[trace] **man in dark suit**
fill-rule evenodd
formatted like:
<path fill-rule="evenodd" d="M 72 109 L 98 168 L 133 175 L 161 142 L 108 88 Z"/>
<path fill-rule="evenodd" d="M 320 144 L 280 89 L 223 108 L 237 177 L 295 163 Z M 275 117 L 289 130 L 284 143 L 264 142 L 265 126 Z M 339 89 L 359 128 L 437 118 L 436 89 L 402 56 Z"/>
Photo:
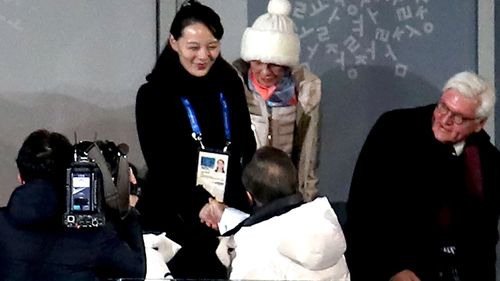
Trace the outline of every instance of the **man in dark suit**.
<path fill-rule="evenodd" d="M 353 176 L 347 206 L 346 238 L 347 242 L 347 261 L 354 281 L 431 281 L 437 280 L 456 281 L 495 281 L 495 249 L 498 238 L 497 226 L 500 207 L 500 152 L 489 142 L 489 137 L 483 128 L 495 105 L 494 87 L 472 72 L 461 72 L 450 78 L 443 88 L 443 93 L 437 104 L 409 109 L 393 110 L 382 115 L 371 130 L 360 153 Z"/>

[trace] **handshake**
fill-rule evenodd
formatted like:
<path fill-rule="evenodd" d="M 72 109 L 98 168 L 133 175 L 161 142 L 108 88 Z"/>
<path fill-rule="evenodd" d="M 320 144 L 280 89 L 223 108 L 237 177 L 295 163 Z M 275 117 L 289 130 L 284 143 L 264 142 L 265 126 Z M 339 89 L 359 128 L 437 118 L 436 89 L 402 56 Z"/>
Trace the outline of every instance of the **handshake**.
<path fill-rule="evenodd" d="M 209 202 L 204 205 L 199 214 L 200 221 L 205 224 L 209 227 L 215 230 L 218 230 L 221 235 L 222 235 L 240 225 L 244 220 L 250 216 L 250 215 L 237 209 L 229 207 L 223 203 L 216 200 L 217 199 L 209 198 Z"/>
<path fill-rule="evenodd" d="M 200 221 L 205 224 L 209 227 L 215 230 L 219 230 L 219 223 L 221 220 L 222 215 L 227 207 L 224 203 L 220 202 L 213 198 L 209 198 L 209 200 L 200 211 L 199 214 Z"/>

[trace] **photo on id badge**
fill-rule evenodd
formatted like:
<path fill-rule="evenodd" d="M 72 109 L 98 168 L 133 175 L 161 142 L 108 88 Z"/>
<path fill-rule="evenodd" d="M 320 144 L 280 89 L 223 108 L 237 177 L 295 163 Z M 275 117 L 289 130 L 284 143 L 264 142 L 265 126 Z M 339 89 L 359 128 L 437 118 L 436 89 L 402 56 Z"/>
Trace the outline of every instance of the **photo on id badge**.
<path fill-rule="evenodd" d="M 207 151 L 200 150 L 198 159 L 197 176 L 197 185 L 201 185 L 213 196 L 219 201 L 222 202 L 226 183 L 226 175 L 228 164 L 228 160 L 229 156 L 227 154 L 211 152 Z"/>

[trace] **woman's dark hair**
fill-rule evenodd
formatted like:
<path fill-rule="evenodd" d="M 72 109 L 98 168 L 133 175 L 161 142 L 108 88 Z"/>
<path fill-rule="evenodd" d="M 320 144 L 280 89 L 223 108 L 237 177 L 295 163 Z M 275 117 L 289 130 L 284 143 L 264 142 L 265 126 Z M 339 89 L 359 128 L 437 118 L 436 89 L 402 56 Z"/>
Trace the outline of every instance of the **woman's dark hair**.
<path fill-rule="evenodd" d="M 182 33 L 185 27 L 195 23 L 200 23 L 206 26 L 211 32 L 216 39 L 220 40 L 223 36 L 224 30 L 219 17 L 212 9 L 202 4 L 195 0 L 186 0 L 182 5 L 179 11 L 177 12 L 171 25 L 170 32 L 174 39 L 177 40 L 182 36 Z M 172 48 L 171 44 L 167 44 L 159 56 L 151 73 L 146 77 L 147 81 L 157 83 L 162 85 L 166 74 L 170 72 L 173 63 L 172 58 L 178 61 L 178 55 Z M 216 62 L 222 60 L 221 54 L 216 58 Z"/>
<path fill-rule="evenodd" d="M 200 23 L 206 26 L 211 32 L 215 38 L 219 40 L 222 38 L 224 31 L 220 18 L 217 13 L 207 6 L 206 6 L 195 0 L 185 0 L 180 9 L 176 14 L 171 25 L 170 33 L 176 40 L 182 36 L 182 32 L 186 26 L 196 23 Z"/>
<path fill-rule="evenodd" d="M 69 141 L 64 135 L 54 132 L 50 132 L 44 129 L 40 129 L 33 132 L 25 139 L 18 153 L 16 161 L 21 178 L 26 182 L 36 179 L 45 179 L 51 181 L 56 184 L 64 184 L 66 177 L 66 170 L 70 165 L 73 160 L 73 147 Z"/>

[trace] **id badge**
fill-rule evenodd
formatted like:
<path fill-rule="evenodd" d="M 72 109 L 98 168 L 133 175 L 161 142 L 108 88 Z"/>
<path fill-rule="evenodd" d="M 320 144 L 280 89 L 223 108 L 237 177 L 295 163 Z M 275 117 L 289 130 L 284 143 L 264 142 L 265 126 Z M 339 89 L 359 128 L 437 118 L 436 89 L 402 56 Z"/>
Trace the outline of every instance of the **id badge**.
<path fill-rule="evenodd" d="M 196 184 L 201 185 L 214 197 L 219 201 L 223 202 L 225 188 L 226 184 L 229 155 L 224 153 L 220 153 L 203 150 L 200 150 L 198 158 L 197 175 L 197 180 Z"/>

